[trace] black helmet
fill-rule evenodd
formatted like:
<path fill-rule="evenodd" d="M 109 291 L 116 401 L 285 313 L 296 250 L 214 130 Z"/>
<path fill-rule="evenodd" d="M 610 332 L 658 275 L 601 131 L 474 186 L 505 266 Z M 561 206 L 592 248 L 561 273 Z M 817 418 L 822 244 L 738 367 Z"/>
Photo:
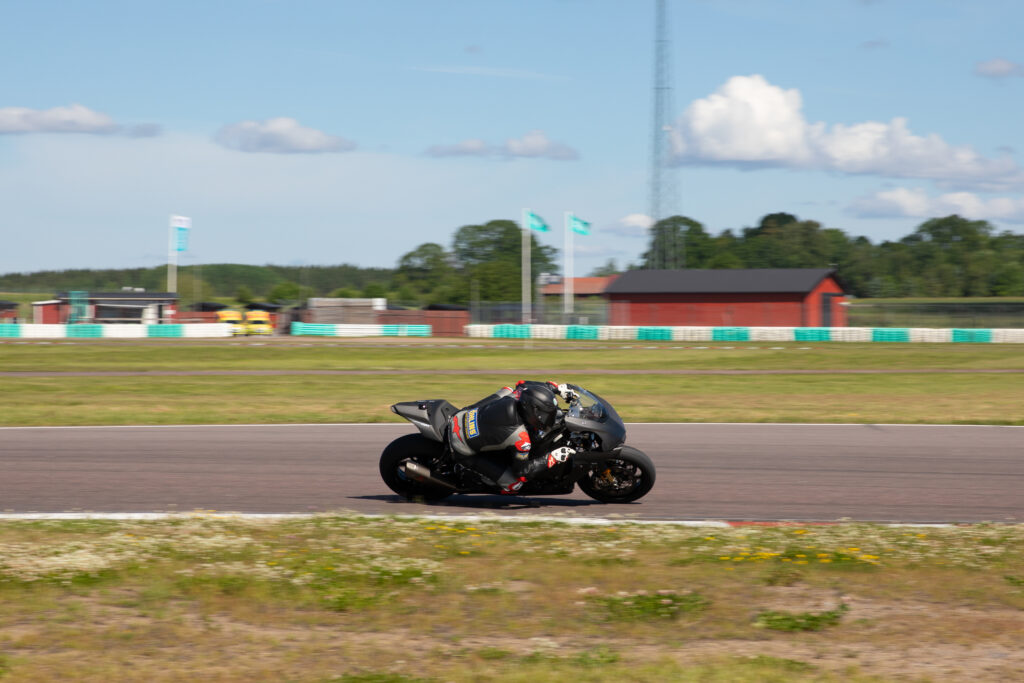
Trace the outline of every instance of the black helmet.
<path fill-rule="evenodd" d="M 532 430 L 536 432 L 549 430 L 554 424 L 558 408 L 555 393 L 547 386 L 539 383 L 526 385 L 519 390 L 518 406 L 525 423 Z"/>

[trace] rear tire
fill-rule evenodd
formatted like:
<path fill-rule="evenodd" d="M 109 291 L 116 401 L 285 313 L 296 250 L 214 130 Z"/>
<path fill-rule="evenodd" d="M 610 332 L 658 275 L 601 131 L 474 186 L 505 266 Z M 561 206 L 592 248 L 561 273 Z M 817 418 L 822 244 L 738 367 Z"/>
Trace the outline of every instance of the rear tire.
<path fill-rule="evenodd" d="M 647 494 L 654 485 L 656 474 L 654 466 L 649 457 L 641 451 L 624 445 L 618 452 L 609 455 L 607 459 L 593 465 L 587 473 L 578 482 L 581 490 L 590 497 L 604 503 L 629 503 L 637 500 Z"/>
<path fill-rule="evenodd" d="M 380 458 L 379 470 L 384 483 L 394 492 L 410 500 L 439 501 L 454 493 L 451 489 L 415 481 L 403 472 L 401 466 L 407 459 L 430 468 L 433 461 L 444 453 L 444 445 L 418 434 L 408 434 L 393 441 L 385 449 Z"/>

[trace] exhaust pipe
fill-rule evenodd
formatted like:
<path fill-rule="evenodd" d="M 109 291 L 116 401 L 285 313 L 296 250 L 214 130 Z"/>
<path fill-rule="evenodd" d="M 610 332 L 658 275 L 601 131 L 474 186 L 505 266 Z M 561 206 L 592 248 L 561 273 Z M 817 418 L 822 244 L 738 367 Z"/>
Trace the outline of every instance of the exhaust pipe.
<path fill-rule="evenodd" d="M 457 486 L 446 480 L 436 476 L 432 473 L 430 469 L 422 465 L 411 460 L 404 462 L 403 468 L 404 472 L 416 481 L 423 483 L 427 483 L 448 488 L 452 490 L 457 490 Z"/>

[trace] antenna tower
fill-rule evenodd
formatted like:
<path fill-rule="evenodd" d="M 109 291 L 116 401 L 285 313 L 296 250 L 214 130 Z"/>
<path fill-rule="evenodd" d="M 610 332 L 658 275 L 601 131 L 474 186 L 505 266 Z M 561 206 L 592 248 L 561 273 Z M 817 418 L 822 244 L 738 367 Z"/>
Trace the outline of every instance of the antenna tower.
<path fill-rule="evenodd" d="M 657 222 L 674 214 L 676 196 L 674 184 L 670 177 L 670 143 L 668 134 L 671 130 L 672 102 L 671 73 L 671 44 L 669 36 L 666 0 L 655 0 L 655 30 L 652 145 L 650 187 L 651 251 L 650 266 L 654 268 L 671 269 L 679 267 L 675 232 L 666 232 L 662 239 L 658 240 L 655 228 Z"/>

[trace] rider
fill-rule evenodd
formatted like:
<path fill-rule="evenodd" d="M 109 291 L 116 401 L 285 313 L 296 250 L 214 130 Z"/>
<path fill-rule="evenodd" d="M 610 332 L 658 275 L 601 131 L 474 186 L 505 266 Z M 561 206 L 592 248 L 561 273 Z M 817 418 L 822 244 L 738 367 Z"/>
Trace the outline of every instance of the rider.
<path fill-rule="evenodd" d="M 497 484 L 503 494 L 513 494 L 519 491 L 528 479 L 567 459 L 573 450 L 565 447 L 531 457 L 531 446 L 554 426 L 558 412 L 556 394 L 568 402 L 576 398 L 576 394 L 564 384 L 519 381 L 514 389 L 507 387 L 457 412 L 449 421 L 448 441 L 457 459 Z"/>

